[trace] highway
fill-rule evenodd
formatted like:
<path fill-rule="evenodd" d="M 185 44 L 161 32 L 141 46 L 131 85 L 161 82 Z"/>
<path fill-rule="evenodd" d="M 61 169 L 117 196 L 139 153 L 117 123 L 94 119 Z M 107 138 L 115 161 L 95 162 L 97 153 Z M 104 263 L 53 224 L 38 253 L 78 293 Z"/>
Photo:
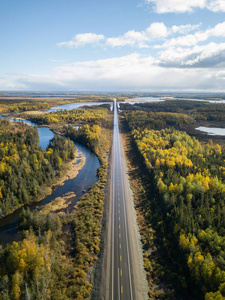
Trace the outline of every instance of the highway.
<path fill-rule="evenodd" d="M 114 99 L 114 112 L 113 139 L 112 154 L 110 168 L 110 195 L 106 212 L 106 231 L 104 255 L 102 269 L 101 285 L 102 289 L 100 295 L 97 299 L 106 300 L 144 300 L 148 299 L 148 284 L 145 271 L 144 269 L 142 247 L 137 223 L 136 214 L 134 207 L 132 192 L 129 183 L 128 172 L 126 164 L 124 149 L 120 137 L 120 131 L 118 119 L 118 111 L 116 99 Z"/>
<path fill-rule="evenodd" d="M 113 164 L 112 171 L 112 185 L 111 222 L 111 258 L 110 262 L 111 268 L 110 280 L 109 299 L 113 299 L 122 300 L 122 299 L 131 300 L 135 299 L 133 289 L 134 285 L 132 277 L 132 267 L 131 262 L 127 218 L 123 172 L 123 166 L 122 161 L 119 129 L 118 114 L 116 100 L 114 100 L 114 124 L 113 147 L 113 156 L 112 160 Z"/>

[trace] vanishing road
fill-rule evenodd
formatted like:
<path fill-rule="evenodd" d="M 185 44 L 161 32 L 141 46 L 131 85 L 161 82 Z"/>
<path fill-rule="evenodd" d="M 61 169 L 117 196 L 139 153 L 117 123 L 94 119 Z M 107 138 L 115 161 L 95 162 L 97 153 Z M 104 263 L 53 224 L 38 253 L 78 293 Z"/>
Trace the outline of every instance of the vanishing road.
<path fill-rule="evenodd" d="M 136 220 L 133 219 L 132 205 L 128 189 L 129 185 L 126 173 L 125 166 L 124 151 L 121 144 L 120 137 L 117 106 L 116 99 L 114 99 L 114 129 L 113 140 L 112 163 L 111 201 L 110 206 L 109 229 L 108 263 L 106 283 L 107 287 L 106 297 L 103 299 L 120 300 L 147 299 L 147 285 L 143 267 L 143 262 L 142 255 L 138 249 L 138 241 L 135 224 Z"/>

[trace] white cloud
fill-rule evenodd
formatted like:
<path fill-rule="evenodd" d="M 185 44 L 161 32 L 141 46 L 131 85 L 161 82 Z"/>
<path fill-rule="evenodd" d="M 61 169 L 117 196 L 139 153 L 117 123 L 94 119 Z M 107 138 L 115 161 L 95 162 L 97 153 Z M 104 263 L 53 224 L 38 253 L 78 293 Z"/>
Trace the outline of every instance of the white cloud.
<path fill-rule="evenodd" d="M 165 38 L 170 34 L 181 31 L 181 27 L 183 31 L 183 29 L 186 28 L 186 31 L 192 30 L 193 26 L 189 25 L 177 26 L 175 27 L 170 30 L 166 27 L 164 23 L 160 22 L 154 22 L 147 28 L 143 31 L 139 32 L 133 30 L 127 32 L 123 35 L 118 37 L 109 38 L 105 41 L 108 46 L 115 47 L 128 46 L 133 46 L 141 48 L 145 48 L 149 47 L 148 44 L 149 43 L 155 40 Z"/>
<path fill-rule="evenodd" d="M 129 31 L 122 36 L 110 38 L 109 37 L 106 41 L 106 45 L 113 47 L 131 46 L 135 46 L 141 48 L 147 47 L 148 46 L 144 43 L 147 41 L 145 36 L 143 32 L 139 32 L 132 30 L 133 31 Z"/>
<path fill-rule="evenodd" d="M 199 42 L 203 42 L 207 40 L 211 37 L 225 37 L 225 22 L 218 24 L 214 27 L 205 31 L 199 31 L 193 34 L 191 34 L 184 36 L 180 36 L 176 38 L 173 38 L 167 41 L 162 45 L 155 45 L 155 48 L 165 48 L 179 46 L 186 46 L 188 47 L 197 45 Z"/>
<path fill-rule="evenodd" d="M 201 22 L 200 24 L 192 25 L 190 24 L 177 26 L 177 25 L 172 26 L 171 30 L 170 28 L 171 33 L 177 33 L 186 34 L 191 31 L 198 29 L 201 26 Z"/>
<path fill-rule="evenodd" d="M 225 66 L 225 43 L 218 44 L 214 43 L 209 43 L 208 45 L 200 46 L 196 46 L 192 48 L 184 48 L 186 49 L 180 47 L 176 48 L 169 48 L 162 52 L 159 58 L 158 63 L 162 66 L 166 67 L 189 68 L 221 68 Z"/>
<path fill-rule="evenodd" d="M 174 12 L 177 13 L 192 12 L 194 8 L 204 8 L 206 4 L 206 0 L 160 0 L 146 0 L 146 3 L 153 4 L 156 12 L 161 14 L 162 13 Z"/>
<path fill-rule="evenodd" d="M 127 46 L 127 45 L 131 46 L 135 46 L 141 48 L 148 47 L 147 43 L 153 41 L 153 40 L 163 38 L 167 36 L 168 32 L 167 28 L 164 23 L 155 22 L 150 25 L 145 31 L 138 32 L 133 30 L 127 32 L 123 35 L 118 37 L 109 38 L 106 40 L 106 44 L 110 46 L 115 47 Z"/>
<path fill-rule="evenodd" d="M 167 28 L 164 23 L 154 22 L 156 23 L 153 23 L 146 29 L 145 34 L 150 40 L 155 39 L 166 37 L 168 36 L 168 32 Z"/>
<path fill-rule="evenodd" d="M 223 0 L 211 0 L 213 1 L 208 1 L 207 5 L 206 6 L 208 9 L 214 12 L 225 12 L 225 1 Z"/>
<path fill-rule="evenodd" d="M 61 42 L 56 45 L 61 46 L 65 46 L 71 48 L 83 46 L 89 44 L 95 45 L 103 40 L 104 40 L 104 35 L 100 34 L 90 33 L 84 33 L 82 34 L 78 34 L 71 39 L 70 41 L 66 42 Z"/>
<path fill-rule="evenodd" d="M 214 12 L 225 12 L 225 4 L 224 0 L 172 0 L 145 0 L 146 2 L 147 3 L 153 5 L 155 11 L 160 14 L 163 13 L 176 13 L 193 12 L 193 10 L 198 8 L 201 9 L 205 9 L 203 8 L 210 10 Z"/>
<path fill-rule="evenodd" d="M 119 47 L 128 46 L 140 48 L 148 48 L 150 43 L 158 39 L 164 39 L 170 35 L 175 34 L 185 34 L 189 32 L 197 29 L 201 24 L 193 25 L 190 24 L 177 26 L 172 26 L 172 28 L 167 28 L 163 22 L 153 22 L 149 27 L 142 31 L 131 30 L 127 32 L 122 35 L 114 37 L 105 38 L 104 35 L 92 33 L 77 34 L 74 38 L 67 42 L 61 42 L 56 45 L 61 46 L 65 46 L 70 48 L 74 48 L 87 45 L 95 45 L 99 44 L 102 46 Z"/>
<path fill-rule="evenodd" d="M 219 90 L 223 90 L 225 85 L 225 80 L 224 71 L 220 69 L 209 68 L 205 69 L 201 68 L 190 68 L 184 69 L 175 67 L 171 68 L 164 67 L 157 65 L 157 60 L 150 56 L 142 56 L 134 52 L 133 54 L 121 57 L 102 60 L 81 62 L 77 62 L 56 68 L 52 74 L 42 75 L 37 75 L 21 76 L 10 78 L 0 79 L 0 89 L 13 89 L 36 90 L 66 90 L 71 89 L 75 90 L 110 91 L 190 91 L 198 91 L 202 90 L 206 91 Z M 207 56 L 207 52 L 203 55 Z"/>

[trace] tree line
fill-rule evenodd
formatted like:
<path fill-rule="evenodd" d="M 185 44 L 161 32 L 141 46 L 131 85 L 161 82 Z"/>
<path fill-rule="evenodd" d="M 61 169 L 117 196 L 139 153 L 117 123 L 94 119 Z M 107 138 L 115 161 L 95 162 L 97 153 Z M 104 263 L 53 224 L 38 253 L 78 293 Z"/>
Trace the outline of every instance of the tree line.
<path fill-rule="evenodd" d="M 192 117 L 192 120 L 201 121 L 225 121 L 225 108 L 224 104 L 219 101 L 215 103 L 206 102 L 202 101 L 178 100 L 167 100 L 162 102 L 140 103 L 135 103 L 135 107 L 135 110 L 139 110 L 147 112 L 153 112 L 160 113 L 158 112 L 185 114 L 187 119 L 188 117 Z M 131 105 L 127 104 L 123 104 L 120 106 L 127 111 L 133 110 L 134 109 Z"/>

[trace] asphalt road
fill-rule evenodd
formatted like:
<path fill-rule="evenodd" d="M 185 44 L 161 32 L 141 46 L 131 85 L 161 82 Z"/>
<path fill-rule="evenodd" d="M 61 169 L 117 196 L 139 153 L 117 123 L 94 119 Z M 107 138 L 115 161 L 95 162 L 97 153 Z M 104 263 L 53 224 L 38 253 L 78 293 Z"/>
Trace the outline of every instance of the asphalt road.
<path fill-rule="evenodd" d="M 124 299 L 129 300 L 135 299 L 133 278 L 132 273 L 132 266 L 130 250 L 129 235 L 125 194 L 123 172 L 123 166 L 122 161 L 120 139 L 118 117 L 118 113 L 116 104 L 116 100 L 114 100 L 114 124 L 113 147 L 113 158 L 112 181 L 112 205 L 111 210 L 112 214 L 111 229 L 111 252 L 109 284 L 109 299 L 116 300 Z"/>

